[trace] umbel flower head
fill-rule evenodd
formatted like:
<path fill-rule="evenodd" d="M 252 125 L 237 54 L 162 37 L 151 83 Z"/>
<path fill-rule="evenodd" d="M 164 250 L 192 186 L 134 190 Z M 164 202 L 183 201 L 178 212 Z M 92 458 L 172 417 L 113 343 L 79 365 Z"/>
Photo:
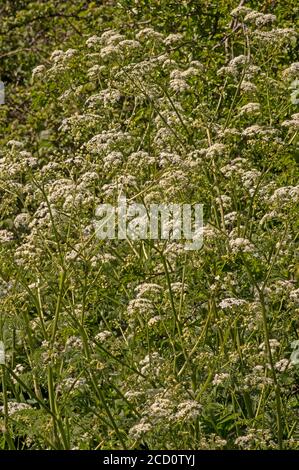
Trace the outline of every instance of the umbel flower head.
<path fill-rule="evenodd" d="M 0 341 L 0 365 L 5 365 L 5 346 L 3 341 Z"/>
<path fill-rule="evenodd" d="M 291 353 L 290 361 L 292 365 L 299 365 L 299 340 L 295 340 L 297 341 L 292 342 L 291 346 L 293 350 L 292 355 Z"/>

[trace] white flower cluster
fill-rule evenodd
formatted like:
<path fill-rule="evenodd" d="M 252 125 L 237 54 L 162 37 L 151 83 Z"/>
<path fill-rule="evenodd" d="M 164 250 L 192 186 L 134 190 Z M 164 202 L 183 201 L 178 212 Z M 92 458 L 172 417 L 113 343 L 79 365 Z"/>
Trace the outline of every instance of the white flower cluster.
<path fill-rule="evenodd" d="M 127 308 L 128 315 L 131 316 L 137 313 L 145 314 L 153 312 L 153 304 L 151 300 L 145 298 L 139 297 L 138 298 L 130 300 L 130 301 Z"/>
<path fill-rule="evenodd" d="M 4 229 L 0 230 L 0 244 L 3 244 L 11 242 L 14 238 L 14 237 L 13 233 L 8 230 Z"/>
<path fill-rule="evenodd" d="M 141 298 L 145 296 L 147 294 L 151 295 L 160 294 L 162 290 L 163 292 L 163 287 L 157 284 L 151 283 L 144 283 L 139 285 L 135 288 L 136 296 L 137 298 Z"/>
<path fill-rule="evenodd" d="M 249 103 L 241 107 L 239 115 L 241 116 L 245 114 L 256 114 L 260 112 L 260 105 L 259 103 L 251 102 L 253 103 Z"/>
<path fill-rule="evenodd" d="M 196 419 L 201 413 L 202 411 L 202 405 L 200 405 L 197 401 L 193 400 L 188 400 L 183 402 L 178 405 L 177 410 L 174 417 L 175 420 L 181 420 L 185 421 L 188 420 L 188 421 Z"/>
<path fill-rule="evenodd" d="M 282 72 L 283 77 L 290 79 L 298 78 L 299 76 L 299 62 L 294 62 L 296 63 L 293 63 L 287 68 Z"/>
<path fill-rule="evenodd" d="M 239 307 L 247 305 L 247 303 L 244 299 L 232 298 L 225 298 L 219 303 L 219 307 L 222 309 L 232 309 L 236 307 Z"/>
<path fill-rule="evenodd" d="M 101 105 L 105 108 L 114 104 L 118 103 L 121 98 L 121 95 L 118 89 L 108 88 L 104 90 L 102 90 L 98 93 L 89 97 L 85 104 L 88 108 L 95 109 Z"/>
<path fill-rule="evenodd" d="M 160 353 L 154 352 L 152 353 L 147 355 L 138 363 L 141 367 L 141 373 L 144 374 L 150 372 L 153 374 L 158 375 L 160 371 L 160 366 L 163 362 L 163 360 L 159 354 Z"/>
<path fill-rule="evenodd" d="M 107 330 L 104 330 L 100 332 L 94 337 L 95 341 L 97 341 L 101 343 L 105 342 L 106 340 L 112 336 L 112 334 L 111 332 Z"/>
<path fill-rule="evenodd" d="M 101 133 L 96 135 L 89 140 L 86 145 L 88 151 L 92 153 L 100 154 L 105 153 L 108 151 L 113 150 L 113 147 L 119 145 L 123 144 L 129 141 L 131 137 L 129 133 L 118 130 L 110 130 L 108 131 L 104 131 Z"/>
<path fill-rule="evenodd" d="M 270 24 L 271 24 L 276 21 L 276 16 L 272 14 L 265 14 L 254 11 L 249 11 L 244 18 L 244 23 L 251 23 L 258 27 L 263 26 Z"/>
<path fill-rule="evenodd" d="M 142 418 L 139 423 L 138 423 L 132 427 L 129 431 L 129 435 L 131 439 L 137 440 L 141 439 L 144 435 L 151 431 L 152 427 L 152 425 L 148 422 L 146 418 Z"/>
<path fill-rule="evenodd" d="M 221 373 L 219 374 L 215 374 L 214 378 L 213 379 L 212 384 L 218 386 L 218 385 L 222 385 L 228 382 L 228 380 L 230 377 L 231 376 L 227 373 Z"/>
<path fill-rule="evenodd" d="M 283 122 L 282 121 L 282 126 L 297 129 L 299 128 L 299 113 L 296 113 L 291 116 L 291 119 L 287 120 Z"/>

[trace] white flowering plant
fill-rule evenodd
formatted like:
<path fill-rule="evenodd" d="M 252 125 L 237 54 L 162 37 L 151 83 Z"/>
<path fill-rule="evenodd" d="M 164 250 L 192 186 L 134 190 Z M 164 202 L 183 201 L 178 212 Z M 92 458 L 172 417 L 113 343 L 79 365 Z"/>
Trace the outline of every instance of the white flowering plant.
<path fill-rule="evenodd" d="M 9 96 L 13 86 L 9 85 L 7 102 L 0 106 L 1 145 L 0 156 L 0 310 L 1 369 L 0 422 L 4 430 L 3 449 L 298 449 L 298 315 L 299 311 L 298 266 L 298 105 L 291 100 L 290 85 L 299 75 L 295 56 L 299 38 L 291 23 L 296 2 L 286 1 L 284 6 L 268 3 L 260 12 L 255 4 L 237 7 L 234 1 L 207 2 L 199 13 L 197 1 L 178 2 L 170 7 L 166 1 L 150 2 L 124 0 L 74 11 L 80 2 L 64 2 L 63 11 L 36 1 L 41 16 L 59 17 L 56 39 L 49 37 L 34 57 L 30 51 L 30 72 L 20 69 L 20 88 L 15 84 L 15 103 Z M 181 240 L 98 240 L 93 223 L 97 207 L 102 203 L 115 205 L 124 191 L 128 199 L 146 206 L 151 203 L 204 204 L 203 247 L 187 253 Z M 17 28 L 31 35 L 32 5 Z M 16 41 L 11 13 L 6 11 L 4 24 L 13 45 Z M 17 105 L 21 99 L 25 100 L 22 114 Z M 70 22 L 61 23 L 64 14 Z M 13 65 L 7 61 L 7 74 Z"/>

